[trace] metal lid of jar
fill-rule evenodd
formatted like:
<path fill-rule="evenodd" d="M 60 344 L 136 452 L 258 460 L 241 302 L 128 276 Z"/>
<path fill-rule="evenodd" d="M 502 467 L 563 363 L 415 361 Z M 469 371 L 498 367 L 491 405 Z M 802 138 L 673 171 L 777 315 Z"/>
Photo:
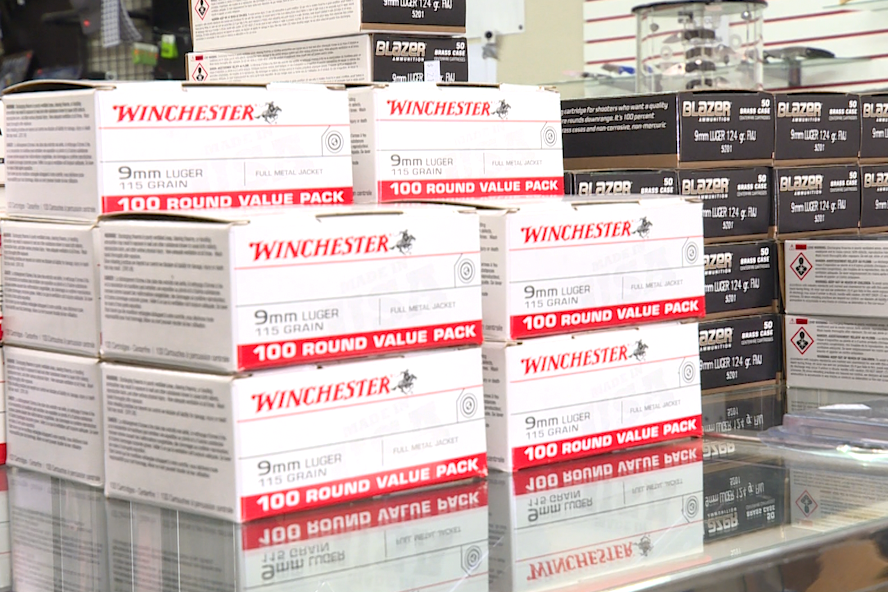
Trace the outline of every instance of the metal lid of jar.
<path fill-rule="evenodd" d="M 658 11 L 674 9 L 691 8 L 697 5 L 721 5 L 730 10 L 742 11 L 747 5 L 759 5 L 763 7 L 767 7 L 767 0 L 665 0 L 661 1 L 639 5 L 632 8 L 633 13 L 650 10 Z"/>

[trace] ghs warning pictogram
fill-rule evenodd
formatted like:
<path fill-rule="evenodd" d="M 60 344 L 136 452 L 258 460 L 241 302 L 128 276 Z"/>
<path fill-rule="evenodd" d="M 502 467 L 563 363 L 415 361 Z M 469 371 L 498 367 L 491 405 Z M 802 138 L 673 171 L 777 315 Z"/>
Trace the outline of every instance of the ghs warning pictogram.
<path fill-rule="evenodd" d="M 796 505 L 802 512 L 806 518 L 811 516 L 819 506 L 806 489 L 796 501 Z"/>
<path fill-rule="evenodd" d="M 195 11 L 203 21 L 209 10 L 210 6 L 207 0 L 197 0 L 194 6 Z"/>
<path fill-rule="evenodd" d="M 192 73 L 192 79 L 197 82 L 205 82 L 208 78 L 208 73 L 202 64 L 198 64 Z"/>
<path fill-rule="evenodd" d="M 814 340 L 809 331 L 805 328 L 800 328 L 792 338 L 792 342 L 800 354 L 804 355 L 810 348 L 813 344 Z"/>
<path fill-rule="evenodd" d="M 813 264 L 802 254 L 799 254 L 793 261 L 791 266 L 794 273 L 800 280 L 804 280 L 813 268 Z"/>

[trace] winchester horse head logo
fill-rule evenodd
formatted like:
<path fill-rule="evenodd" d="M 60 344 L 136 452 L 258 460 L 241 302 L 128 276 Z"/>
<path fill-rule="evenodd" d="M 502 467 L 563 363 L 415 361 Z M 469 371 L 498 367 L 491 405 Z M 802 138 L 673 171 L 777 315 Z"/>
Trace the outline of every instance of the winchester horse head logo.
<path fill-rule="evenodd" d="M 635 359 L 640 362 L 645 361 L 647 352 L 650 347 L 641 340 L 636 342 L 635 349 L 631 355 Z"/>
<path fill-rule="evenodd" d="M 651 539 L 649 535 L 644 535 L 636 545 L 642 554 L 643 556 L 647 557 L 651 553 L 653 549 L 653 545 Z"/>
<path fill-rule="evenodd" d="M 416 238 L 407 230 L 401 231 L 399 239 L 394 248 L 404 255 L 408 255 L 412 250 Z"/>
<path fill-rule="evenodd" d="M 501 119 L 506 119 L 511 109 L 511 107 L 505 100 L 501 100 L 497 108 L 493 113 Z"/>
<path fill-rule="evenodd" d="M 417 377 L 408 370 L 404 370 L 401 374 L 399 383 L 396 385 L 395 389 L 400 391 L 405 394 L 412 394 L 415 381 Z"/>
<path fill-rule="evenodd" d="M 636 234 L 643 239 L 647 239 L 653 226 L 652 222 L 649 221 L 647 217 L 642 217 L 638 225 L 632 234 Z"/>
<path fill-rule="evenodd" d="M 267 102 L 265 109 L 259 116 L 259 118 L 264 120 L 267 123 L 272 124 L 277 123 L 278 117 L 282 110 L 280 107 L 276 106 L 274 102 Z"/>

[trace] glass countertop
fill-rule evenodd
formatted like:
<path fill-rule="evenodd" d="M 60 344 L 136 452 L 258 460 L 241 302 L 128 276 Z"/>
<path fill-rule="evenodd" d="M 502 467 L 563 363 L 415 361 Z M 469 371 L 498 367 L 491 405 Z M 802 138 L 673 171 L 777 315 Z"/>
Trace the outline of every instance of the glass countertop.
<path fill-rule="evenodd" d="M 0 589 L 30 591 L 236 592 L 254 590 L 309 592 L 460 592 L 689 590 L 831 592 L 878 589 L 888 584 L 888 464 L 874 456 L 816 455 L 770 449 L 756 442 L 713 438 L 675 443 L 530 470 L 514 475 L 492 474 L 488 480 L 398 495 L 238 526 L 181 512 L 104 498 L 98 490 L 25 471 L 7 470 L 8 496 L 0 496 L 0 546 Z"/>

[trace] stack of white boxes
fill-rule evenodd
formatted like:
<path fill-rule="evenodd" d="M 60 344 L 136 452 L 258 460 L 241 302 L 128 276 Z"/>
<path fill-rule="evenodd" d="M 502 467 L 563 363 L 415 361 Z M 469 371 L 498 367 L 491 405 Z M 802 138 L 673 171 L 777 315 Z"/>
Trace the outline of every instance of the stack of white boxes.
<path fill-rule="evenodd" d="M 520 204 L 482 209 L 482 275 L 484 282 L 484 326 L 485 402 L 487 410 L 490 467 L 510 471 L 672 439 L 702 435 L 697 319 L 704 314 L 703 248 L 701 203 L 683 198 L 641 198 L 629 200 Z"/>
<path fill-rule="evenodd" d="M 12 219 L 3 223 L 8 256 L 3 276 L 12 282 L 5 304 L 10 317 L 11 463 L 106 488 L 108 494 L 239 521 L 486 474 L 480 348 L 481 333 L 479 218 L 471 208 L 427 204 L 379 208 L 305 208 L 301 205 L 350 203 L 353 184 L 346 91 L 302 86 L 191 88 L 175 84 L 123 85 L 116 87 L 23 88 L 5 98 L 17 141 L 10 144 L 10 162 L 22 165 L 10 186 Z M 55 128 L 32 126 L 37 116 L 48 112 L 60 120 Z M 53 158 L 39 159 L 33 146 L 54 141 Z M 88 119 L 76 126 L 64 119 Z"/>
<path fill-rule="evenodd" d="M 5 216 L 7 211 L 6 192 L 6 147 L 5 126 L 5 109 L 0 101 L 0 217 Z M 5 374 L 3 370 L 4 356 L 2 344 L 0 344 L 0 465 L 5 464 L 7 456 L 6 435 L 6 405 Z M 2 273 L 0 273 L 0 340 L 2 340 L 3 330 L 2 285 Z"/>
<path fill-rule="evenodd" d="M 99 262 L 97 220 L 102 214 L 138 211 L 196 210 L 270 203 L 310 203 L 334 196 L 351 199 L 351 168 L 347 145 L 347 100 L 344 92 L 317 88 L 270 87 L 186 88 L 176 83 L 100 85 L 74 83 L 64 86 L 25 84 L 6 96 L 9 218 L 1 223 L 6 255 L 1 274 L 9 286 L 2 299 L 8 327 L 4 337 L 9 363 L 6 376 L 10 384 L 8 428 L 13 440 L 9 462 L 96 486 L 104 485 L 102 396 L 99 362 L 100 336 Z M 277 119 L 291 125 L 277 126 L 260 110 L 271 103 L 278 106 Z M 304 127 L 309 121 L 322 127 Z M 338 137 L 338 150 L 330 148 Z"/>
<path fill-rule="evenodd" d="M 275 81 L 364 83 L 369 82 L 468 82 L 468 55 L 466 38 L 453 36 L 466 32 L 466 0 L 448 0 L 432 2 L 392 2 L 388 0 L 344 0 L 332 4 L 327 0 L 289 0 L 277 1 L 235 0 L 189 0 L 194 51 L 188 54 L 186 67 L 190 81 L 198 83 L 263 82 Z"/>
<path fill-rule="evenodd" d="M 790 412 L 827 404 L 844 404 L 863 403 L 875 397 L 888 397 L 886 363 L 888 359 L 888 274 L 888 236 L 872 235 L 787 241 L 785 249 L 787 386 Z"/>

